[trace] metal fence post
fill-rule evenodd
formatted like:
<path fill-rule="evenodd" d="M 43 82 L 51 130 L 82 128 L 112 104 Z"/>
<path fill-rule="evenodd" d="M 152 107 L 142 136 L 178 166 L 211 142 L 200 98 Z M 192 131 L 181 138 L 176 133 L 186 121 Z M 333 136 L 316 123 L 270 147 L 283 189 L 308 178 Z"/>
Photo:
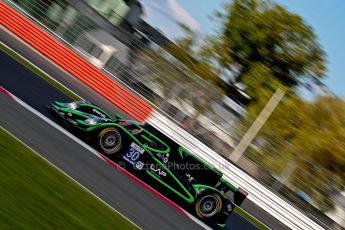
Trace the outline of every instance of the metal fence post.
<path fill-rule="evenodd" d="M 239 143 L 235 148 L 232 153 L 231 153 L 229 158 L 234 162 L 236 162 L 239 160 L 258 133 L 265 123 L 274 110 L 280 102 L 284 96 L 286 92 L 279 88 L 278 88 L 270 99 L 269 101 L 259 115 L 245 134 Z"/>

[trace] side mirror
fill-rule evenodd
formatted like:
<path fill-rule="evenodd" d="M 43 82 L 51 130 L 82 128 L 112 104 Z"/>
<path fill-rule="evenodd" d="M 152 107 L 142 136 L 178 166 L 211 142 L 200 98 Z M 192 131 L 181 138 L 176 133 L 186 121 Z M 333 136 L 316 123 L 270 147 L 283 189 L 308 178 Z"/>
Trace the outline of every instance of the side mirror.
<path fill-rule="evenodd" d="M 119 114 L 115 114 L 114 116 L 116 120 L 119 120 L 123 119 L 123 116 Z"/>

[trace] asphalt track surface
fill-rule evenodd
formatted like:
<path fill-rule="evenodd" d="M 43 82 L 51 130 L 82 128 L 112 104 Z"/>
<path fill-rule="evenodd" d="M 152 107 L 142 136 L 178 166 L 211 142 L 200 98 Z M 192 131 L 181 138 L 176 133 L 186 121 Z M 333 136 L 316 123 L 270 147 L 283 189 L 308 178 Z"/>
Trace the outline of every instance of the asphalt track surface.
<path fill-rule="evenodd" d="M 0 104 L 2 109 L 0 111 L 0 125 L 17 137 L 55 165 L 127 217 L 144 229 L 200 229 L 201 227 L 194 222 L 151 194 L 139 185 L 97 157 L 86 149 L 45 122 L 9 98 L 0 93 Z M 1 50 L 0 53 L 0 76 L 17 76 L 15 77 L 3 77 L 0 81 L 1 86 L 6 89 L 50 119 L 55 120 L 44 106 L 53 100 L 64 101 L 71 101 L 71 99 L 13 59 Z M 236 223 L 241 225 L 241 229 L 251 229 L 249 224 L 247 228 L 243 228 L 244 226 L 240 216 L 236 216 Z"/>
<path fill-rule="evenodd" d="M 17 62 L 1 52 L 0 63 L 1 66 L 0 71 L 0 85 L 7 89 L 21 99 L 48 117 L 52 118 L 50 114 L 44 109 L 44 105 L 49 104 L 52 100 L 71 101 L 68 97 Z M 138 185 L 136 186 L 141 188 L 134 194 L 128 197 L 129 200 L 133 196 L 140 201 L 133 206 L 129 205 L 125 206 L 120 205 L 116 205 L 116 200 L 108 203 L 117 209 L 145 229 L 192 229 L 200 227 L 182 215 L 165 203 L 152 195 L 145 189 Z M 113 113 L 124 113 L 99 95 L 91 90 L 85 85 L 66 73 L 44 58 L 37 54 L 15 39 L 9 34 L 3 30 L 0 30 L 0 35 L 1 41 L 8 43 L 20 53 L 55 78 L 78 94 L 87 99 L 92 98 L 92 101 L 109 111 Z M 251 203 L 245 202 L 246 210 L 270 227 L 274 229 L 286 229 L 286 227 L 258 207 Z M 251 225 L 235 214 L 227 221 L 232 225 L 227 229 L 255 229 Z M 89 185 L 97 191 L 106 188 L 112 195 L 114 191 L 112 187 L 104 187 L 103 184 L 98 184 L 97 180 L 93 180 L 96 184 Z M 84 177 L 83 163 L 79 161 L 76 173 L 82 174 L 78 177 Z M 121 178 L 117 178 L 118 171 L 113 175 L 108 175 L 108 177 L 116 177 L 112 180 L 124 180 L 128 183 L 132 184 L 127 177 Z M 138 204 L 143 204 L 144 212 L 136 212 Z M 147 194 L 151 199 L 155 198 L 155 202 L 146 202 L 147 198 L 141 194 Z M 33 139 L 28 143 L 25 141 L 29 146 L 39 146 Z M 65 161 L 59 160 L 60 165 L 56 165 L 65 171 L 63 166 Z M 95 159 L 83 159 L 83 162 L 93 161 Z M 85 163 L 85 170 L 92 170 L 87 167 L 88 163 Z M 29 132 L 37 129 L 30 127 Z M 31 134 L 25 138 L 30 140 Z M 93 170 L 99 172 L 100 168 L 97 168 Z M 67 153 L 65 157 L 72 157 Z M 151 206 L 154 211 L 151 214 Z M 51 148 L 55 145 L 53 141 Z M 76 156 L 72 159 L 79 159 Z M 65 159 L 69 165 L 69 160 Z M 100 164 L 105 164 L 102 160 Z M 74 171 L 71 167 L 69 171 Z M 102 195 L 97 194 L 103 199 Z M 54 155 L 52 152 L 48 154 Z M 100 159 L 95 160 L 100 162 Z M 117 171 L 113 169 L 112 172 Z"/>
<path fill-rule="evenodd" d="M 201 229 L 201 227 L 187 217 L 178 212 L 166 203 L 153 195 L 140 185 L 130 179 L 76 142 L 48 124 L 10 98 L 0 93 L 0 125 L 17 137 L 63 171 L 135 223 L 140 227 L 144 229 Z M 28 78 L 34 77 L 19 65 L 14 66 L 14 63 L 4 62 L 4 53 L 0 51 L 0 76 L 14 73 L 7 70 L 15 70 L 16 74 Z M 38 99 L 31 101 L 31 106 L 36 105 L 40 107 L 39 103 L 50 100 L 50 96 L 42 96 L 39 91 L 34 92 L 27 88 L 26 92 L 32 94 L 32 98 Z M 52 89 L 51 95 L 59 100 L 69 100 L 64 94 Z M 38 89 L 49 90 L 49 85 L 37 84 Z M 10 85 L 0 83 L 5 87 Z M 23 87 L 29 87 L 23 84 Z"/>

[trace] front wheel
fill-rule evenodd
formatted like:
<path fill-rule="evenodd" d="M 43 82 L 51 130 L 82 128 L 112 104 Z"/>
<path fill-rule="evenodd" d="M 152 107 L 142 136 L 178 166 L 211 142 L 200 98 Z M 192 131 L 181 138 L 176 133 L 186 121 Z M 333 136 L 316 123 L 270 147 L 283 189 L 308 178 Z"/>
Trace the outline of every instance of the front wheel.
<path fill-rule="evenodd" d="M 111 127 L 102 130 L 98 135 L 98 146 L 103 153 L 110 156 L 113 156 L 120 151 L 123 145 L 123 142 L 122 137 L 120 132 L 117 128 Z"/>
<path fill-rule="evenodd" d="M 222 200 L 218 194 L 212 193 L 208 193 L 200 196 L 197 200 L 195 204 L 195 211 L 198 217 L 203 220 L 211 220 L 216 218 L 221 211 L 222 209 L 223 204 Z"/>

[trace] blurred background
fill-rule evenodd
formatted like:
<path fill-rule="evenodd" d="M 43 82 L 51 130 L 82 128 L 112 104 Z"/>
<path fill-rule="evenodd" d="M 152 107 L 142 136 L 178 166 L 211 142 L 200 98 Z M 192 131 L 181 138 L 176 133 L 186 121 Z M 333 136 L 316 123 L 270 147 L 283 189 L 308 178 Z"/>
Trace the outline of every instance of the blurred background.
<path fill-rule="evenodd" d="M 143 97 L 173 119 L 176 123 L 230 161 L 234 162 L 245 171 L 315 220 L 329 227 L 345 228 L 345 100 L 334 94 L 325 84 L 327 69 L 326 53 L 312 27 L 300 16 L 273 1 L 255 0 L 236 0 L 226 3 L 210 16 L 209 20 L 218 25 L 211 34 L 200 33 L 193 27 L 166 15 L 159 7 L 160 1 L 113 0 L 5 0 L 10 5 L 39 22 L 41 26 L 95 66 Z M 157 10 L 181 29 L 176 36 L 169 36 L 148 22 L 146 7 Z M 241 141 L 245 134 L 255 136 L 243 153 L 233 156 L 234 149 Z M 174 6 L 177 1 L 168 1 Z M 185 17 L 183 10 L 176 8 Z"/>

